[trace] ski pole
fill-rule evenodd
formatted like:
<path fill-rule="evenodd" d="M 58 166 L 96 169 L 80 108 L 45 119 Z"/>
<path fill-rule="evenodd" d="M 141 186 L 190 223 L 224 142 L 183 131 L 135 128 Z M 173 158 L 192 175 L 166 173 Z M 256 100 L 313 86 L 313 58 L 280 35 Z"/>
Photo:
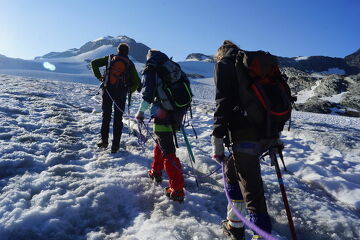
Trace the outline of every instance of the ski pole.
<path fill-rule="evenodd" d="M 190 159 L 191 167 L 194 169 L 193 163 L 195 163 L 195 159 L 194 155 L 192 151 L 192 149 L 187 137 L 184 126 L 181 126 L 181 131 L 184 137 L 184 141 L 185 141 L 188 153 Z M 198 188 L 199 188 L 199 184 L 197 178 L 195 178 L 196 183 Z"/>
<path fill-rule="evenodd" d="M 184 137 L 184 141 L 185 141 L 187 148 L 190 158 L 191 161 L 195 163 L 195 158 L 194 156 L 189 142 L 184 128 L 185 127 L 181 126 L 181 131 Z"/>
<path fill-rule="evenodd" d="M 289 205 L 287 197 L 283 180 L 281 174 L 279 166 L 276 155 L 275 146 L 271 146 L 273 147 L 270 147 L 269 152 L 270 158 L 272 163 L 275 167 L 276 172 L 283 200 L 287 216 L 290 230 L 291 234 L 293 240 L 297 240 L 297 237 L 294 225 L 292 218 L 292 216 Z"/>

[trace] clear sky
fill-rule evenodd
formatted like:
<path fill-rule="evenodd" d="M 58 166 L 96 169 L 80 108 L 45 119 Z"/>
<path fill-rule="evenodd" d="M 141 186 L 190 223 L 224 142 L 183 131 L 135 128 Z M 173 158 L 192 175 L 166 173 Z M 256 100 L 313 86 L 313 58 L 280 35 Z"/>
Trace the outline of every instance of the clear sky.
<path fill-rule="evenodd" d="M 244 49 L 252 50 L 263 49 L 277 55 L 290 57 L 297 56 L 323 55 L 335 57 L 344 57 L 360 48 L 360 0 L 177 0 L 109 0 L 105 1 L 73 0 L 0 0 L 0 53 L 9 57 L 16 57 L 29 59 L 54 51 L 62 51 L 72 48 L 78 48 L 88 41 L 109 35 L 115 36 L 126 35 L 152 48 L 156 48 L 163 51 L 178 61 L 183 60 L 189 53 L 198 52 L 209 54 L 213 54 L 225 38 L 232 40 Z"/>

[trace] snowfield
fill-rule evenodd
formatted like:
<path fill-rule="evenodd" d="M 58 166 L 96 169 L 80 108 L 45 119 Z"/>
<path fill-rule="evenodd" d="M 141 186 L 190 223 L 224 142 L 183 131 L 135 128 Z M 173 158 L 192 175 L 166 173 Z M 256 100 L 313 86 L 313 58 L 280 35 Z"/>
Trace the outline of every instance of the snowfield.
<path fill-rule="evenodd" d="M 187 130 L 196 160 L 193 170 L 190 164 L 183 139 L 179 133 L 178 137 L 180 147 L 177 151 L 184 168 L 186 189 L 186 199 L 182 204 L 168 200 L 162 192 L 167 183 L 166 177 L 161 185 L 155 185 L 148 179 L 146 174 L 152 160 L 153 141 L 149 136 L 145 145 L 140 146 L 135 133 L 139 131 L 132 117 L 137 109 L 140 99 L 138 94 L 134 94 L 130 117 L 124 119 L 125 127 L 121 143 L 121 151 L 116 154 L 98 150 L 96 146 L 101 120 L 100 96 L 96 85 L 76 83 L 81 77 L 74 78 L 72 82 L 59 81 L 18 76 L 4 75 L 0 76 L 0 240 L 44 239 L 79 240 L 127 239 L 188 240 L 224 239 L 220 225 L 221 220 L 225 218 L 227 201 L 223 190 L 221 170 L 206 178 L 198 178 L 199 189 L 196 184 L 193 175 L 201 176 L 215 170 L 219 166 L 211 158 L 210 136 L 212 129 L 212 116 L 214 109 L 214 92 L 212 78 L 191 80 L 196 99 L 193 105 L 194 118 L 190 121 L 197 131 L 198 139 L 194 137 L 190 126 Z M 299 239 L 360 239 L 360 119 L 330 115 L 294 112 L 291 132 L 284 131 L 282 139 L 285 144 L 284 157 L 289 172 L 283 175 L 297 233 Z M 272 234 L 280 239 L 290 239 L 286 216 L 274 169 L 266 158 L 262 163 L 265 191 L 274 230 Z M 246 240 L 251 238 L 251 231 L 247 230 Z"/>

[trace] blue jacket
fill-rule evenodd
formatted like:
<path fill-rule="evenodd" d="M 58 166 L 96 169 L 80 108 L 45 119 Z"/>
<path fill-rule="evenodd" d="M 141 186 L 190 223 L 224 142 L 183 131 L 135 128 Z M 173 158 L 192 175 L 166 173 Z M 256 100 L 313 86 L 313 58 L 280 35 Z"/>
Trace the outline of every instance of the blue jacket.
<path fill-rule="evenodd" d="M 159 51 L 152 50 L 149 54 L 151 54 L 150 55 L 145 65 L 145 68 L 143 72 L 143 80 L 142 84 L 143 88 L 142 98 L 149 103 L 153 103 L 156 96 L 156 79 L 157 67 L 165 62 L 169 60 L 168 56 L 165 54 Z"/>

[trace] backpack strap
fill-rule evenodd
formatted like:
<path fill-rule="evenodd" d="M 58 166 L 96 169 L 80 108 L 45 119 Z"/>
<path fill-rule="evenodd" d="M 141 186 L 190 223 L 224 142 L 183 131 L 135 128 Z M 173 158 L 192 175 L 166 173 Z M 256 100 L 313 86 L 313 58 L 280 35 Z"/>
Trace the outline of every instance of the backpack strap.
<path fill-rule="evenodd" d="M 110 54 L 108 57 L 108 59 L 105 72 L 104 81 L 104 87 L 107 87 L 109 80 L 110 70 L 110 66 L 111 60 L 113 56 L 113 54 Z"/>

